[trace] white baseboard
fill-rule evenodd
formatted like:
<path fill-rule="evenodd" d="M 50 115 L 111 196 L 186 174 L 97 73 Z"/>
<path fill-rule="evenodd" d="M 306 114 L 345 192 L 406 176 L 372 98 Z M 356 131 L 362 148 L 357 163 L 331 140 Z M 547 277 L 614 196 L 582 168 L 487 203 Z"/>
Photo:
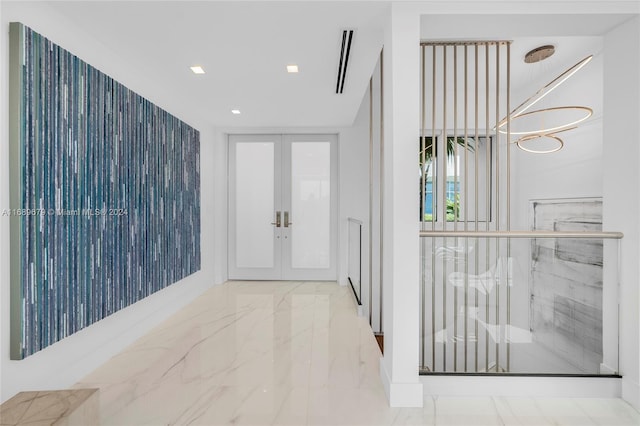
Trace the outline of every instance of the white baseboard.
<path fill-rule="evenodd" d="M 173 314 L 212 287 L 210 279 L 200 271 L 121 310 L 81 330 L 22 360 L 16 361 L 5 359 L 0 360 L 2 372 L 0 391 L 0 402 L 3 402 L 19 392 L 33 390 L 62 389 L 70 387 Z"/>
<path fill-rule="evenodd" d="M 421 377 L 425 395 L 440 396 L 504 396 L 527 397 L 586 397 L 619 398 L 622 394 L 622 379 L 606 377 L 542 377 L 520 376 L 449 376 L 427 375 Z"/>
<path fill-rule="evenodd" d="M 622 398 L 631 405 L 637 410 L 640 411 L 640 384 L 626 377 L 622 377 Z"/>
<path fill-rule="evenodd" d="M 423 395 L 423 386 L 421 382 L 411 383 L 394 383 L 390 381 L 390 377 L 386 369 L 384 362 L 384 358 L 380 358 L 380 374 L 384 389 L 388 399 L 390 407 L 400 407 L 419 408 L 423 407 L 424 402 Z"/>
<path fill-rule="evenodd" d="M 617 371 L 603 363 L 601 363 L 600 366 L 600 374 L 609 375 L 613 375 L 617 374 Z"/>

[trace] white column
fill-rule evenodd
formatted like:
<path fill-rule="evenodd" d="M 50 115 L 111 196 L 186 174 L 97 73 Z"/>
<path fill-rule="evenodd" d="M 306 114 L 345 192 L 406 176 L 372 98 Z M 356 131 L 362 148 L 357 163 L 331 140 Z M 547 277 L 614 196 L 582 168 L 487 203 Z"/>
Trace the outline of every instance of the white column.
<path fill-rule="evenodd" d="M 227 196 L 228 182 L 227 160 L 228 158 L 228 134 L 225 129 L 215 128 L 212 142 L 212 146 L 208 148 L 208 152 L 211 152 L 211 156 L 206 157 L 201 153 L 202 162 L 207 162 L 211 161 L 213 165 L 213 180 L 214 184 L 212 189 L 213 199 L 215 203 L 210 209 L 204 210 L 204 196 L 200 214 L 213 216 L 213 228 L 212 235 L 216 236 L 212 249 L 212 256 L 208 258 L 202 253 L 202 260 L 204 265 L 208 261 L 212 263 L 214 270 L 213 283 L 218 284 L 224 283 L 228 278 L 228 272 L 227 267 L 228 263 L 227 236 L 228 210 Z M 201 150 L 204 150 L 201 145 Z"/>
<path fill-rule="evenodd" d="M 417 161 L 419 130 L 419 61 L 420 17 L 405 4 L 392 3 L 385 30 L 384 45 L 384 207 L 384 277 L 383 281 L 385 352 L 381 362 L 381 376 L 391 407 L 423 407 L 423 388 L 418 376 L 419 350 L 419 277 L 418 168 Z"/>
<path fill-rule="evenodd" d="M 638 137 L 640 130 L 638 118 L 640 110 L 640 19 L 636 17 L 606 34 L 604 38 L 604 95 L 603 174 L 603 229 L 624 232 L 621 246 L 619 313 L 619 369 L 622 376 L 622 398 L 640 409 L 640 296 L 639 285 L 640 267 L 638 261 L 640 257 L 640 228 L 638 222 L 640 215 L 640 173 L 638 167 L 640 156 Z"/>

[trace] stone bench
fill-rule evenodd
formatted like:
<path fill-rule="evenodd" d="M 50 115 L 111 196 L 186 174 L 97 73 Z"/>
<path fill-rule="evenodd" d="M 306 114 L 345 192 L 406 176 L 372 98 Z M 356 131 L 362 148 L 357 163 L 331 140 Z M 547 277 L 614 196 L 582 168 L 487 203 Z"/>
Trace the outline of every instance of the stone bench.
<path fill-rule="evenodd" d="M 99 410 L 98 389 L 71 389 L 67 390 L 37 391 L 21 392 L 0 405 L 0 426 L 17 426 L 21 425 L 38 426 L 87 426 L 99 424 Z"/>

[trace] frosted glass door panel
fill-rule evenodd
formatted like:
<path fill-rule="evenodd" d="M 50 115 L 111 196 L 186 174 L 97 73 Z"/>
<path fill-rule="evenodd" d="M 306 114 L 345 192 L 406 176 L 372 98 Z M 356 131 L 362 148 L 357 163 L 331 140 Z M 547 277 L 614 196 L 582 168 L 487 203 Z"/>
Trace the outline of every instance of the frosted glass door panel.
<path fill-rule="evenodd" d="M 336 280 L 337 227 L 337 135 L 229 135 L 229 175 L 228 254 L 228 275 L 230 280 Z"/>
<path fill-rule="evenodd" d="M 237 268 L 272 268 L 274 264 L 274 227 L 271 223 L 274 219 L 274 196 L 275 184 L 274 180 L 275 172 L 274 167 L 275 145 L 272 141 L 262 143 L 236 143 L 235 172 L 236 186 L 235 190 L 236 208 L 236 221 L 235 225 L 236 239 L 235 255 Z"/>
<path fill-rule="evenodd" d="M 291 146 L 291 223 L 291 267 L 296 268 L 322 269 L 331 267 L 331 142 L 293 142 Z"/>

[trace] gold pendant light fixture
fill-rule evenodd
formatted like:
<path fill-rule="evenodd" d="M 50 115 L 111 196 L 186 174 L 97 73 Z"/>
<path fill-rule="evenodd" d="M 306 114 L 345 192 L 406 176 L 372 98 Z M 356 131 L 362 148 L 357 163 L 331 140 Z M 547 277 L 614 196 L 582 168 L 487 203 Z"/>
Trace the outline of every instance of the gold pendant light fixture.
<path fill-rule="evenodd" d="M 555 53 L 555 47 L 552 45 L 545 45 L 534 49 L 528 52 L 525 56 L 524 63 L 535 63 L 546 59 L 551 56 Z"/>
<path fill-rule="evenodd" d="M 562 84 L 592 60 L 594 55 L 589 55 L 559 75 L 541 88 L 537 92 L 511 111 L 508 117 L 503 118 L 496 127 L 498 132 L 507 134 L 507 122 L 510 121 L 510 134 L 523 136 L 513 142 L 522 150 L 533 153 L 549 153 L 559 151 L 564 145 L 564 141 L 555 135 L 560 132 L 575 129 L 576 125 L 588 119 L 594 113 L 591 108 L 583 106 L 565 106 L 553 107 L 530 111 L 529 109 Z M 546 45 L 532 50 L 525 55 L 525 63 L 535 63 L 550 57 L 555 51 L 554 46 Z M 552 148 L 544 147 L 538 150 L 533 142 L 544 141 L 551 142 Z"/>
<path fill-rule="evenodd" d="M 540 154 L 556 152 L 563 148 L 564 144 L 563 140 L 554 134 L 533 134 L 524 136 L 517 140 L 516 143 L 519 148 L 527 152 Z M 533 147 L 529 147 L 528 143 L 532 141 L 538 142 Z M 547 144 L 543 144 L 539 147 L 541 140 L 548 140 Z"/>
<path fill-rule="evenodd" d="M 560 106 L 531 111 L 512 117 L 511 122 L 511 129 L 510 134 L 515 135 L 548 134 L 564 130 L 570 127 L 575 128 L 576 125 L 588 119 L 593 113 L 593 109 L 582 106 Z M 508 132 L 503 128 L 499 128 L 500 133 L 506 134 Z M 518 126 L 520 122 L 524 122 L 520 129 Z M 534 127 L 527 127 L 527 124 Z"/>

